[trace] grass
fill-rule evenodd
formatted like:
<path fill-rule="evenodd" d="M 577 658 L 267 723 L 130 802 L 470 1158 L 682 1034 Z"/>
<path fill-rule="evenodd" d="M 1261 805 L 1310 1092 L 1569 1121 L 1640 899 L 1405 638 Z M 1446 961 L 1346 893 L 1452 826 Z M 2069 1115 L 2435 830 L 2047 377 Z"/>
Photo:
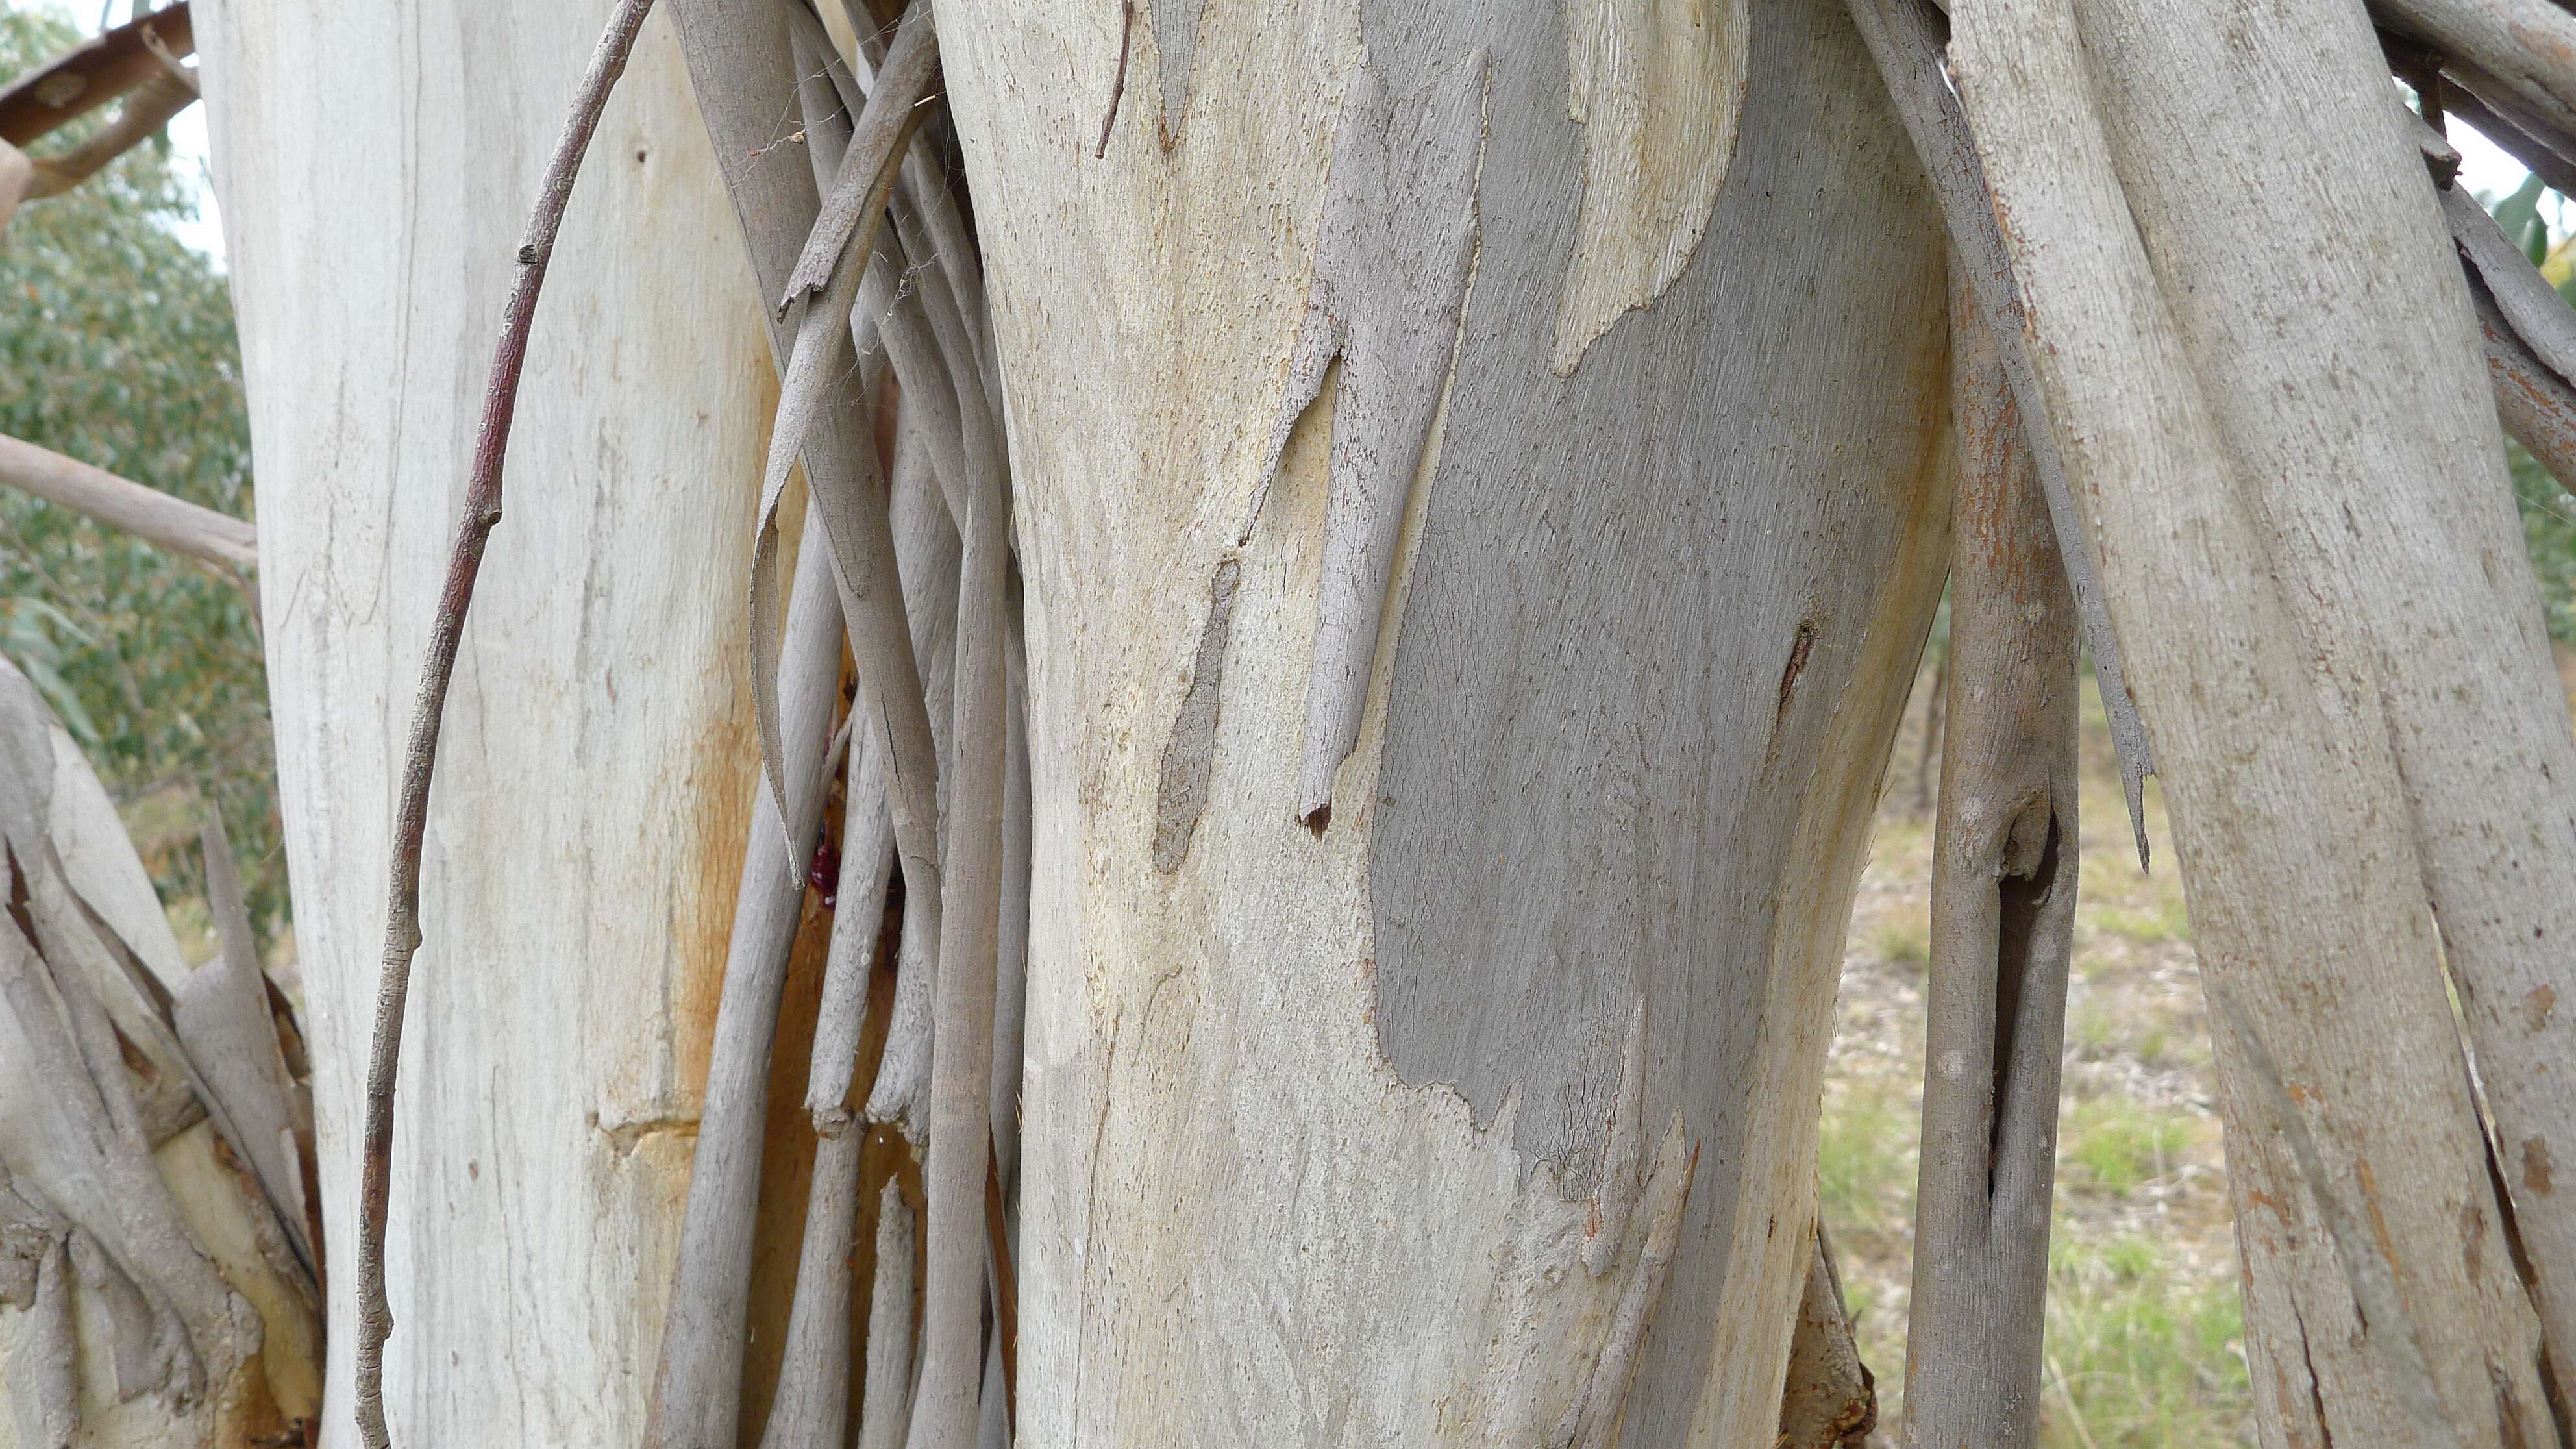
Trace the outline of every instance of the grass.
<path fill-rule="evenodd" d="M 2148 785 L 2147 823 L 2158 852 L 2153 874 L 2139 871 L 2099 704 L 2088 687 L 2082 746 L 2082 850 L 2051 1262 L 2041 1442 L 2050 1449 L 2154 1445 L 2193 1449 L 2252 1444 L 2252 1412 L 2205 1019 L 2188 919 L 2156 785 Z M 1862 1354 L 1877 1376 L 1886 1443 L 1900 1421 L 1917 1158 L 1932 831 L 1912 810 L 1921 710 L 1918 696 L 1881 813 L 1851 925 L 1819 1141 L 1820 1212 L 1835 1241 Z"/>
<path fill-rule="evenodd" d="M 2065 1111 L 2059 1150 L 2061 1187 L 2077 1185 L 2066 1181 L 2070 1164 L 2089 1175 L 2090 1186 L 2116 1196 L 2132 1195 L 2148 1182 L 2166 1177 L 2181 1158 L 2198 1123 L 2185 1113 L 2146 1108 L 2122 1099 L 2108 1097 L 2076 1101 Z"/>
<path fill-rule="evenodd" d="M 2242 1345 L 2242 1307 L 2233 1276 L 2193 1275 L 2147 1236 L 2127 1234 L 2096 1240 L 2061 1218 L 2051 1257 L 2042 1435 L 2045 1443 L 2100 1446 L 2234 1445 L 2247 1437 L 2248 1384 Z"/>

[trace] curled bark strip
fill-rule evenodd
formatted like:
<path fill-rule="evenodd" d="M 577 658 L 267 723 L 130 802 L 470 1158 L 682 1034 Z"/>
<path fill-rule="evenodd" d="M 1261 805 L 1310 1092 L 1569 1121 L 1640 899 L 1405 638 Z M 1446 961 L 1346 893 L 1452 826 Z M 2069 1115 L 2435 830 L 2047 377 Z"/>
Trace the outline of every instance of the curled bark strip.
<path fill-rule="evenodd" d="M 908 1136 L 919 1139 L 917 1086 L 928 1078 L 930 965 L 936 958 L 940 927 L 940 766 L 946 723 L 943 648 L 923 648 L 930 636 L 906 586 L 873 444 L 849 448 L 846 435 L 825 431 L 822 468 L 809 452 L 808 477 L 853 476 L 852 486 L 822 488 L 816 496 L 840 508 L 826 520 L 840 554 L 838 581 L 875 753 L 886 763 L 888 813 L 907 888 L 894 1017 L 867 1109 L 872 1120 L 902 1120 Z M 817 178 L 842 167 L 850 145 L 845 70 L 833 62 L 827 37 L 801 32 L 798 97 Z M 873 265 L 859 273 L 861 306 L 837 309 L 860 362 L 862 405 L 878 397 L 888 359 L 876 336 L 883 301 L 880 273 Z M 839 1081 L 828 1100 L 838 1105 L 849 1089 L 836 1065 L 824 1081 L 809 1084 L 809 1107 L 828 1116 L 841 1110 L 817 1093 Z M 900 506 L 907 441 L 919 434 L 921 406 L 906 407 L 898 433 L 896 489 Z M 890 244 L 880 219 L 870 224 L 872 254 Z M 905 1089 L 879 1107 L 889 1080 Z M 836 472 L 835 447 L 847 454 Z"/>
<path fill-rule="evenodd" d="M 925 1179 L 928 1213 L 922 1379 L 914 1409 L 916 1442 L 924 1449 L 968 1449 L 974 1440 L 980 1376 L 986 1244 L 981 1210 L 990 1163 L 991 1054 L 996 991 L 1007 743 L 1004 596 L 1008 563 L 1008 466 L 998 418 L 966 376 L 953 369 L 971 477 L 948 485 L 949 507 L 964 545 L 960 584 L 953 771 L 931 1067 L 930 1137 Z M 901 368 L 906 328 L 890 328 L 887 341 Z M 945 349 L 950 357 L 972 359 L 960 349 Z"/>
<path fill-rule="evenodd" d="M 1830 1244 L 1822 1223 L 1815 1224 L 1813 1252 L 1793 1335 L 1776 1449 L 1864 1449 L 1879 1417 L 1873 1375 L 1860 1357 Z M 2028 1441 L 1969 1440 L 1960 1443 L 2020 1444 Z M 1907 1440 L 1927 1444 L 1943 1441 Z"/>
<path fill-rule="evenodd" d="M 1023 1074 L 1033 858 L 1033 807 L 1028 739 L 1027 690 L 1021 583 L 1015 568 L 1009 581 L 1005 615 L 1008 705 L 1003 826 L 1003 878 L 999 934 L 991 1100 L 992 1127 L 1000 1187 L 1016 1208 L 1020 1142 L 1019 1103 Z"/>
<path fill-rule="evenodd" d="M 819 1134 L 842 1135 L 856 1118 L 851 1097 L 867 1003 L 867 993 L 895 855 L 892 820 L 887 807 L 888 776 L 884 753 L 872 733 L 857 736 L 847 783 L 837 899 L 807 1081 L 806 1104 Z M 863 714 L 870 708 L 863 695 L 853 708 Z"/>
<path fill-rule="evenodd" d="M 913 1307 L 918 1252 L 915 1216 L 894 1181 L 888 1180 L 881 1192 L 865 1353 L 865 1376 L 856 1449 L 902 1449 L 908 1434 L 914 1339 Z"/>
<path fill-rule="evenodd" d="M 2077 877 L 2076 626 L 2071 595 L 2023 426 L 1992 335 L 1963 279 L 1953 283 L 1952 379 L 1961 468 L 1953 534 L 1950 719 L 1936 827 L 1917 1237 L 1909 1324 L 1906 1443 L 2035 1445 L 2063 1023 Z"/>
<path fill-rule="evenodd" d="M 849 147 L 777 307 L 779 315 L 824 289 L 845 258 L 866 253 L 868 241 L 858 232 L 882 213 L 897 176 L 899 159 L 934 89 L 938 71 L 937 38 L 929 6 L 908 9 L 865 107 L 857 119 Z"/>
<path fill-rule="evenodd" d="M 257 537 L 253 525 L 12 437 L 0 436 L 0 482 L 60 505 L 170 551 L 201 560 L 223 570 L 254 570 L 257 566 Z"/>
<path fill-rule="evenodd" d="M 44 66 L 16 78 L 0 94 L 0 141 L 23 146 L 133 90 L 153 75 L 164 73 L 163 54 L 174 60 L 193 51 L 192 17 L 185 0 L 107 31 Z"/>
<path fill-rule="evenodd" d="M 219 930 L 220 948 L 216 956 L 189 974 L 174 994 L 172 1026 L 215 1104 L 222 1122 L 282 1226 L 308 1289 L 318 1284 L 318 1263 L 306 1231 L 305 1197 L 293 1135 L 292 1085 L 279 1044 L 253 932 L 244 906 L 230 848 L 219 817 L 210 811 L 201 835 L 208 905 Z"/>
<path fill-rule="evenodd" d="M 32 159 L 34 174 L 26 199 L 42 199 L 65 193 L 102 169 L 137 144 L 161 131 L 170 119 L 199 97 L 192 76 L 165 70 L 148 77 L 129 96 L 112 122 L 67 150 Z"/>
<path fill-rule="evenodd" d="M 1378 68 L 1362 63 L 1344 99 L 1327 185 L 1312 288 L 1292 351 L 1287 394 L 1274 421 L 1251 516 L 1256 519 L 1296 421 L 1320 394 L 1330 363 L 1341 358 L 1343 383 L 1335 408 L 1325 540 L 1295 818 L 1319 832 L 1330 822 L 1333 774 L 1357 743 L 1404 515 L 1446 384 L 1462 317 L 1478 230 L 1475 192 L 1482 153 L 1486 60 L 1481 52 L 1450 67 L 1417 95 L 1396 97 Z"/>
<path fill-rule="evenodd" d="M 571 114 L 544 173 L 527 232 L 518 252 L 519 271 L 504 317 L 476 441 L 465 509 L 434 619 L 395 812 L 387 932 L 365 1091 L 364 1146 L 355 1273 L 357 1302 L 356 1413 L 365 1449 L 389 1449 L 382 1388 L 383 1344 L 394 1326 L 384 1282 L 384 1242 L 389 1213 L 393 1103 L 410 969 L 420 943 L 419 880 L 430 790 L 447 690 L 488 537 L 501 516 L 503 464 L 533 317 L 552 250 L 583 155 L 652 0 L 619 0 L 573 100 Z"/>
<path fill-rule="evenodd" d="M 2382 0 L 2372 8 L 2403 33 L 2494 78 L 2512 100 L 2544 117 L 2563 130 L 2576 130 L 2576 17 L 2546 0 Z"/>
<path fill-rule="evenodd" d="M 864 1133 L 843 1132 L 818 1141 L 778 1386 L 760 1442 L 762 1449 L 805 1449 L 809 1446 L 837 1446 L 844 1441 L 848 1412 L 853 1262 Z"/>
<path fill-rule="evenodd" d="M 1987 180 L 1956 94 L 1942 71 L 1945 24 L 1930 0 L 1851 0 L 1850 10 L 1933 186 L 1954 248 L 1977 294 L 1978 312 L 1990 322 L 2045 497 L 2120 766 L 2135 847 L 2143 870 L 2150 857 L 2143 816 L 2143 781 L 2157 770 L 2097 578 L 2098 562 L 2071 494 L 2043 392 L 2029 354 L 2024 306 L 2006 243 L 1989 200 Z"/>
<path fill-rule="evenodd" d="M 2563 195 L 2576 194 L 2576 162 L 2553 141 L 2521 123 L 2523 118 L 2510 117 L 2489 106 L 2480 96 L 2458 84 L 2446 88 L 2447 112 L 2452 117 L 2465 122 Z"/>
<path fill-rule="evenodd" d="M 2490 374 L 2503 426 L 2564 486 L 2576 491 L 2576 388 L 2542 362 L 2523 343 L 2490 294 L 2473 277 L 2471 289 L 2478 311 Z"/>
<path fill-rule="evenodd" d="M 2442 213 L 2461 256 L 2525 346 L 2563 379 L 2576 379 L 2576 313 L 2503 233 L 2482 204 L 2460 187 L 2441 191 Z"/>
<path fill-rule="evenodd" d="M 765 1113 L 781 993 L 805 890 L 803 872 L 788 867 L 810 861 L 825 794 L 830 713 L 839 677 L 841 617 L 817 502 L 808 500 L 806 541 L 799 555 L 789 606 L 781 681 L 789 768 L 796 771 L 784 793 L 796 815 L 781 822 L 765 785 L 754 804 L 718 1008 L 651 1418 L 655 1443 L 695 1446 L 732 1443 L 739 1419 L 742 1345 L 751 1280 Z"/>

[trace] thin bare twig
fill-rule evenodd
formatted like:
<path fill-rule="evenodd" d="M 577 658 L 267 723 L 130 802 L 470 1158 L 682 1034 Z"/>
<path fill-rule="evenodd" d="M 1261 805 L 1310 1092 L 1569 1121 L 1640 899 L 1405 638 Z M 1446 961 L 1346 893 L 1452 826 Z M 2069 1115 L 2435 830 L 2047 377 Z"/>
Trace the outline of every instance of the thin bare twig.
<path fill-rule="evenodd" d="M 519 272 L 507 304 L 472 458 L 468 495 L 434 621 L 406 754 L 391 849 L 388 920 L 367 1077 L 356 1284 L 359 1311 L 355 1407 L 366 1449 L 390 1449 L 382 1388 L 383 1346 L 393 1327 L 384 1276 L 394 1094 L 411 964 L 422 939 L 419 923 L 419 881 L 428 802 L 447 691 L 488 537 L 501 516 L 503 464 L 535 308 L 574 181 L 611 90 L 622 72 L 652 0 L 619 0 L 580 83 L 566 125 L 545 170 L 517 261 Z"/>
<path fill-rule="evenodd" d="M 1094 160 L 1103 159 L 1123 97 L 1131 53 L 1134 12 L 1134 0 L 1122 0 L 1120 48 L 1111 90 L 1094 155 Z"/>

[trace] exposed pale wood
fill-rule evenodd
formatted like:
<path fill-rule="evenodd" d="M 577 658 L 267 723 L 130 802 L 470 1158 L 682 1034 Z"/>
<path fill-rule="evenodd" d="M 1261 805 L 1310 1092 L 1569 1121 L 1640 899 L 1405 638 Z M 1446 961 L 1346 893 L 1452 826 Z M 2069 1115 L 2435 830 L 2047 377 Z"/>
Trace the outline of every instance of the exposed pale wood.
<path fill-rule="evenodd" d="M 1962 469 L 1954 516 L 1947 730 L 1934 848 L 1920 1163 L 1907 1348 L 1904 1442 L 1919 1445 L 2036 1446 L 2064 1012 L 2078 879 L 2076 625 L 2071 595 L 2023 420 L 1973 289 L 1962 274 L 1953 286 L 1952 383 Z"/>
<path fill-rule="evenodd" d="M 1952 59 L 2028 308 L 2025 325 L 2073 492 L 2102 551 L 2104 591 L 2164 768 L 2196 939 L 2212 990 L 2233 993 L 2290 1081 L 2335 1191 L 2364 1194 L 2385 1233 L 2374 1239 L 2432 1351 L 2447 1410 L 2467 1438 L 2491 1442 L 2505 1417 L 2545 1426 L 2536 1374 L 2537 1326 L 2512 1270 L 2450 1016 L 2408 794 L 2379 694 L 2405 688 L 2383 644 L 2353 637 L 2378 626 L 2354 583 L 2417 607 L 2423 590 L 2392 579 L 2382 522 L 2421 507 L 2419 485 L 2388 482 L 2410 468 L 2458 494 L 2456 461 L 2496 447 L 2468 436 L 2456 357 L 2468 333 L 2420 290 L 2456 286 L 2416 151 L 2379 92 L 2381 60 L 2362 16 L 2325 6 L 2239 11 L 2106 4 L 2075 13 L 2060 0 L 1956 0 Z M 2273 1146 L 2272 1106 L 2246 1087 L 2242 1058 L 2222 1035 L 2218 1051 L 2247 1284 L 2249 1353 L 2264 1435 L 2276 1441 L 2369 1438 L 2399 1420 L 2394 1386 L 2349 1293 L 2298 1167 Z M 2334 234 L 2356 239 L 2350 268 L 2265 229 L 2293 196 L 2333 196 Z M 2368 571 L 2343 558 L 2344 530 L 2375 540 Z M 2338 358 L 2336 388 L 2296 386 L 2327 354 Z M 2269 525 L 2301 516 L 2304 549 L 2279 548 Z M 2456 510 L 2419 526 L 2455 539 Z M 2352 611 L 2345 624 L 2319 622 L 2315 604 Z M 2487 565 L 2520 568 L 2518 543 Z M 2361 486 L 2372 509 L 2341 512 Z M 2300 500 L 2331 495 L 2324 519 Z"/>
<path fill-rule="evenodd" d="M 1946 27 L 1930 0 L 1852 0 L 1851 10 L 1933 187 L 1955 252 L 1974 290 L 1981 314 L 1997 319 L 1992 328 L 2049 509 L 2120 766 L 2133 839 L 2142 871 L 2150 864 L 2143 803 L 2143 780 L 2156 770 L 2097 578 L 2096 543 L 2089 542 L 2069 487 L 2040 386 L 2027 351 L 2022 306 L 2004 236 L 1989 201 L 1986 180 L 1957 97 L 1942 70 L 1940 54 Z M 1933 741 L 1927 733 L 1924 758 L 1929 761 Z"/>
<path fill-rule="evenodd" d="M 405 1061 L 387 1275 L 404 1324 L 387 1346 L 387 1409 L 402 1442 L 451 1446 L 640 1441 L 759 758 L 745 692 L 741 590 L 772 380 L 760 331 L 764 295 L 741 262 L 720 176 L 670 24 L 646 24 L 559 239 L 512 444 L 512 520 L 496 532 L 479 604 L 509 626 L 465 643 L 423 864 L 424 913 L 443 927 L 421 956 L 414 1037 L 439 1043 Z M 604 0 L 537 8 L 437 0 L 391 9 L 232 0 L 199 16 L 212 137 L 260 471 L 270 679 L 312 1055 L 326 1239 L 353 1244 L 357 1081 L 401 735 L 521 224 L 565 100 L 612 7 Z M 351 1444 L 351 1331 L 335 1332 L 324 1441 Z M 355 1325 L 346 1256 L 330 1278 L 334 1322 Z M 367 56 L 366 85 L 315 85 Z"/>
<path fill-rule="evenodd" d="M 392 1164 L 393 1107 L 412 963 L 422 941 L 419 882 L 431 787 L 449 686 L 489 536 L 501 515 L 503 467 L 535 310 L 575 180 L 612 88 L 625 66 L 651 0 L 622 0 L 601 34 L 544 174 L 517 257 L 519 271 L 506 306 L 475 439 L 462 516 L 430 631 L 393 822 L 385 942 L 367 1076 L 358 1237 L 354 1266 L 357 1290 L 356 1410 L 361 1441 L 370 1449 L 388 1449 L 391 1443 L 382 1403 L 382 1352 L 394 1323 L 383 1278 Z"/>
<path fill-rule="evenodd" d="M 16 438 L 0 436 L 0 481 L 167 549 L 229 569 L 256 569 L 258 562 L 257 534 L 252 525 Z"/>

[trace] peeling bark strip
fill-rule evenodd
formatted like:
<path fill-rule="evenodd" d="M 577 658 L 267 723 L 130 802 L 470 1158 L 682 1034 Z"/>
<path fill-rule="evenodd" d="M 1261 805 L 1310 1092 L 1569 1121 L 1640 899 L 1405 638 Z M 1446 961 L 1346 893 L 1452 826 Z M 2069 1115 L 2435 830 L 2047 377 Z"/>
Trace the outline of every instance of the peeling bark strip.
<path fill-rule="evenodd" d="M 2462 589 L 2524 568 L 2507 498 L 2457 486 L 2459 460 L 2502 469 L 2464 304 L 2415 145 L 2386 104 L 2381 54 L 2358 11 L 2113 0 L 2075 12 L 2051 0 L 1955 0 L 1953 63 L 2023 296 L 2038 376 L 2161 755 L 2197 938 L 2214 1002 L 2235 1001 L 2283 1078 L 2328 1182 L 2368 1196 L 2370 1255 L 2398 1287 L 2454 1430 L 2467 1442 L 2496 1442 L 2500 1386 L 2528 1425 L 2545 1422 L 2531 1297 L 2513 1270 L 2441 969 L 2446 947 L 2474 1030 L 2481 1010 L 2468 973 L 2493 912 L 2470 896 L 2441 904 L 2439 938 L 2424 893 L 2444 896 L 2442 811 L 2499 794 L 2466 783 L 2447 807 L 2424 788 L 2449 770 L 2400 702 L 2432 675 L 2464 666 L 2461 701 L 2517 696 L 2543 655 L 2478 657 L 2535 608 Z M 2357 1298 L 2285 1140 L 2280 1105 L 2229 1033 L 2216 1033 L 2259 1414 L 2279 1441 L 2322 1440 L 2332 1426 L 2383 1423 L 2403 1392 L 2364 1329 L 2389 1321 Z M 2549 830 L 2497 829 L 2488 838 L 2534 842 L 2490 887 L 2556 880 Z M 2328 258 L 2278 228 L 2287 208 L 2355 244 Z M 2503 762 L 2499 732 L 2453 719 L 2450 740 Z M 2512 798 L 2549 806 L 2565 789 L 2526 781 Z M 2441 626 L 2441 642 L 2410 634 L 2404 613 Z M 2502 1138 L 2512 1140 L 2494 1075 L 2486 1078 Z M 2479 1039 L 2480 1072 L 2509 1060 Z M 2562 701 L 2551 730 L 2571 753 Z M 2545 1304 L 2551 1267 L 2534 1244 Z"/>
<path fill-rule="evenodd" d="M 1589 346 L 1629 311 L 1649 307 L 1668 289 L 1697 252 L 1734 154 L 1745 89 L 1749 23 L 1743 0 L 1572 0 L 1565 7 L 1569 78 L 1567 113 L 1585 131 L 1585 178 L 1575 246 L 1560 291 L 1551 368 L 1560 376 L 1572 375 Z"/>
<path fill-rule="evenodd" d="M 1859 1356 L 1832 1249 L 1821 1221 L 1815 1224 L 1813 1257 L 1800 1305 L 1775 1449 L 1863 1449 L 1879 1419 L 1873 1375 Z M 1928 1445 L 1951 1442 L 1908 1437 L 1905 1444 Z M 1999 1443 L 2003 1441 L 1959 1440 L 1960 1444 Z"/>
<path fill-rule="evenodd" d="M 1158 55 L 1161 98 L 1160 144 L 1167 151 L 1178 143 L 1186 113 L 1196 46 L 1205 0 L 1148 0 Z M 1123 32 L 1126 21 L 1122 20 L 1122 73 L 1126 38 Z"/>
<path fill-rule="evenodd" d="M 1904 1406 L 1906 1444 L 2032 1446 L 2038 1443 L 2045 1291 L 2065 1002 L 2078 871 L 2076 629 L 2073 603 L 2021 416 L 1973 289 L 1961 275 L 1953 284 L 1953 392 L 1962 473 L 1954 514 L 1948 731 L 1935 840 L 1919 1187 Z"/>
<path fill-rule="evenodd" d="M 1229 557 L 1218 564 L 1211 579 L 1209 609 L 1192 669 L 1191 679 L 1162 752 L 1153 850 L 1154 867 L 1167 875 L 1179 871 L 1208 796 L 1223 670 L 1240 567 L 1238 560 Z"/>
<path fill-rule="evenodd" d="M 2404 33 L 2439 50 L 2474 73 L 2477 92 L 2502 91 L 2488 99 L 2511 102 L 2536 114 L 2561 133 L 2576 132 L 2576 18 L 2548 0 L 2382 0 L 2371 9 Z"/>
<path fill-rule="evenodd" d="M 1639 1248 L 1582 1390 L 1568 1407 L 1549 1442 L 1550 1449 L 1610 1449 L 1617 1438 L 1646 1335 L 1660 1305 L 1681 1231 L 1684 1211 L 1695 1179 L 1700 1149 L 1683 1131 L 1681 1114 L 1676 1112 L 1639 1201 L 1642 1217 Z"/>
<path fill-rule="evenodd" d="M 1477 173 L 1483 150 L 1482 106 L 1487 63 L 1481 52 L 1428 77 L 1422 90 L 1398 97 L 1379 68 L 1363 63 L 1342 103 L 1310 296 L 1293 350 L 1286 395 L 1273 426 L 1260 492 L 1266 495 L 1295 422 L 1320 393 L 1330 363 L 1340 357 L 1344 379 L 1335 407 L 1323 564 L 1296 816 L 1319 832 L 1330 821 L 1334 772 L 1356 745 L 1394 566 L 1397 537 L 1450 371 L 1475 249 Z"/>
<path fill-rule="evenodd" d="M 611 89 L 622 72 L 651 0 L 619 0 L 578 88 L 565 128 L 547 166 L 518 259 L 519 273 L 508 303 L 476 439 L 466 505 L 433 627 L 406 754 L 394 832 L 386 940 L 366 1082 L 360 1217 L 355 1272 L 357 1291 L 356 1413 L 366 1449 L 389 1449 L 382 1392 L 383 1344 L 394 1326 L 384 1281 L 384 1242 L 389 1212 L 393 1102 L 411 962 L 422 940 L 418 919 L 421 858 L 429 795 L 448 687 L 488 536 L 500 517 L 504 459 L 535 307 L 574 181 Z"/>
<path fill-rule="evenodd" d="M 2480 283 L 2471 284 L 2500 418 L 2505 428 L 2564 486 L 2576 489 L 2576 388 L 2531 353 Z M 2536 1029 L 2547 1024 L 2548 1013 L 2542 1013 L 2533 1023 Z"/>
<path fill-rule="evenodd" d="M 1976 292 L 1978 310 L 1990 323 L 2048 507 L 2120 765 L 2133 838 L 2142 870 L 2148 866 L 2149 850 L 2143 819 L 2143 782 L 2156 768 L 2097 577 L 2096 546 L 2088 542 L 2051 426 L 2047 402 L 2028 353 L 2028 329 L 2011 259 L 1989 196 L 1987 182 L 1957 96 L 1942 71 L 1941 52 L 1946 25 L 1933 10 L 1933 0 L 1851 0 L 1850 8 L 1939 200 L 1949 237 Z"/>

